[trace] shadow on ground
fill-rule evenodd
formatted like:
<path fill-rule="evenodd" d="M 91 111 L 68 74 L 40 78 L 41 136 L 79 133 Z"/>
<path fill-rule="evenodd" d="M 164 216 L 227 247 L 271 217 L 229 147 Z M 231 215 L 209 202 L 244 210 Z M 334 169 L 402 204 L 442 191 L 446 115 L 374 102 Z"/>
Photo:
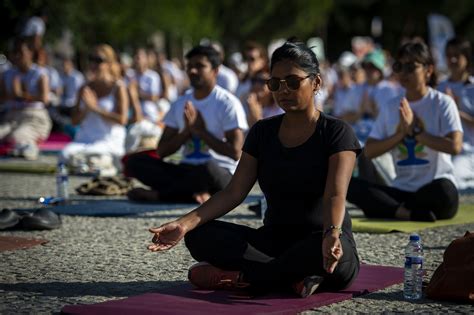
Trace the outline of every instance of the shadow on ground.
<path fill-rule="evenodd" d="M 0 284 L 0 289 L 4 292 L 23 292 L 36 293 L 41 296 L 68 297 L 93 296 L 114 297 L 126 297 L 148 293 L 152 293 L 164 288 L 181 285 L 186 281 L 148 281 L 126 282 L 107 282 L 101 281 L 99 282 L 59 282 L 37 283 L 26 283 L 4 284 Z"/>

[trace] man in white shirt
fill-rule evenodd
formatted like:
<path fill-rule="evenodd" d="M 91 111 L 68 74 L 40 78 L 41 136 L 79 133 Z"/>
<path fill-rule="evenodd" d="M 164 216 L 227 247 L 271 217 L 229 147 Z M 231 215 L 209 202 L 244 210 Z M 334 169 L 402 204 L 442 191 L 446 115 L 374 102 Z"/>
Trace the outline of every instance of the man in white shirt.
<path fill-rule="evenodd" d="M 229 182 L 239 160 L 244 137 L 243 133 L 248 127 L 243 107 L 239 100 L 232 94 L 216 84 L 218 70 L 221 60 L 217 51 L 209 46 L 196 46 L 186 55 L 187 63 L 187 73 L 193 88 L 175 102 L 164 119 L 165 129 L 157 149 L 158 159 L 145 154 L 136 154 L 129 157 L 126 163 L 126 171 L 128 175 L 136 177 L 153 190 L 135 189 L 128 194 L 130 199 L 140 201 L 193 201 L 201 203 L 205 201 L 214 193 L 224 188 Z M 181 147 L 183 158 L 179 165 L 164 162 L 162 159 L 176 153 Z"/>

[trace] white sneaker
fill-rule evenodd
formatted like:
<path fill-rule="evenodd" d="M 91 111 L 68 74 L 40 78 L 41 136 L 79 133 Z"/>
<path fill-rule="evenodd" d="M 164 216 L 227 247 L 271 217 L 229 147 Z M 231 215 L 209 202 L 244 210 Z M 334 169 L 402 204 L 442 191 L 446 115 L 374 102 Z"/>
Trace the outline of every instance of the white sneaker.
<path fill-rule="evenodd" d="M 22 156 L 27 160 L 37 160 L 39 155 L 39 150 L 37 146 L 32 144 L 28 144 L 24 146 L 21 151 L 21 156 Z"/>

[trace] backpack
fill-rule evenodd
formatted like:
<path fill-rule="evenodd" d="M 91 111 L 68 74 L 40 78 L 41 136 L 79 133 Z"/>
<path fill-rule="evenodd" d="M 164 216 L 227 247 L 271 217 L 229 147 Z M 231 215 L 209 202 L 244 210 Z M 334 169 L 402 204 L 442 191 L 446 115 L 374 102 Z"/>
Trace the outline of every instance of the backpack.
<path fill-rule="evenodd" d="M 445 251 L 443 257 L 443 261 L 434 273 L 426 290 L 427 296 L 432 299 L 439 300 L 448 300 L 474 304 L 474 233 L 467 232 L 464 236 L 451 242 Z"/>

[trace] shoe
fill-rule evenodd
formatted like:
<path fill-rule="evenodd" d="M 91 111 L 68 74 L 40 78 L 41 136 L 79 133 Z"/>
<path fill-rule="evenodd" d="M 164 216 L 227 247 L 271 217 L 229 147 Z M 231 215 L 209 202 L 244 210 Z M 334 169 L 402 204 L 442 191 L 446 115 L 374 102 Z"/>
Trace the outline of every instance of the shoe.
<path fill-rule="evenodd" d="M 21 216 L 15 212 L 9 209 L 2 209 L 0 212 L 0 230 L 2 230 L 10 228 L 15 226 L 20 222 Z"/>
<path fill-rule="evenodd" d="M 228 271 L 222 270 L 206 262 L 200 262 L 190 267 L 188 271 L 188 277 L 189 281 L 199 289 L 212 290 L 223 290 L 242 289 L 248 287 L 249 283 L 245 283 L 240 280 L 241 275 L 240 271 Z"/>
<path fill-rule="evenodd" d="M 313 294 L 317 289 L 324 279 L 323 277 L 319 276 L 310 276 L 306 277 L 301 281 L 292 286 L 295 293 L 299 295 L 300 297 L 305 298 Z"/>
<path fill-rule="evenodd" d="M 21 218 L 21 227 L 25 229 L 32 230 L 50 230 L 55 229 L 61 226 L 61 221 L 59 216 L 54 212 L 45 208 L 36 210 L 31 216 L 25 216 Z"/>

